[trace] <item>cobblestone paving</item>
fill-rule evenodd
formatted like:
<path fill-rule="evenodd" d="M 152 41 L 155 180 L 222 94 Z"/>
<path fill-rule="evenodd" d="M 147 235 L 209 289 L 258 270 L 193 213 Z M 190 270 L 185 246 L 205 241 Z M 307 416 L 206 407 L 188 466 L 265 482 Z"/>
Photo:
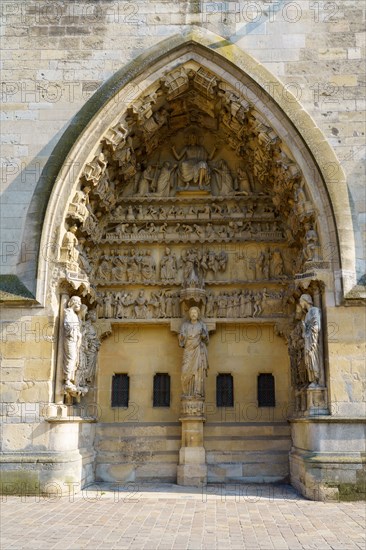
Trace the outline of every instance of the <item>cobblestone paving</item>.
<path fill-rule="evenodd" d="M 174 485 L 129 484 L 123 485 L 98 484 L 78 494 L 61 497 L 46 498 L 41 496 L 3 497 L 1 505 L 1 550 L 15 549 L 104 550 L 124 549 L 171 550 L 195 549 L 242 550 L 300 549 L 313 550 L 365 550 L 365 503 L 326 503 L 309 501 L 299 497 L 293 489 L 287 486 L 249 485 L 210 485 L 202 489 L 181 488 Z"/>

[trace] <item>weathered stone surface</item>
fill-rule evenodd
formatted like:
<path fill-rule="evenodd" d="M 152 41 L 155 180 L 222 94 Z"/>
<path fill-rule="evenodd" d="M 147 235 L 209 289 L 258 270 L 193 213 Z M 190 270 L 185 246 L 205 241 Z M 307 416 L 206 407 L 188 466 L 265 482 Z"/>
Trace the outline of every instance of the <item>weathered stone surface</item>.
<path fill-rule="evenodd" d="M 36 493 L 36 485 L 59 484 L 91 482 L 94 476 L 107 481 L 157 478 L 201 485 L 207 476 L 214 480 L 274 481 L 286 477 L 289 446 L 292 480 L 308 498 L 358 498 L 363 492 L 363 428 L 356 418 L 364 416 L 365 367 L 364 259 L 365 217 L 362 153 L 365 103 L 359 94 L 364 77 L 365 40 L 360 2 L 351 0 L 333 15 L 319 5 L 301 7 L 299 20 L 290 21 L 284 7 L 247 31 L 246 12 L 228 3 L 210 11 L 204 2 L 170 3 L 158 1 L 138 3 L 136 13 L 90 1 L 88 15 L 65 2 L 54 15 L 32 1 L 4 16 L 3 88 L 2 247 L 1 251 L 2 361 L 0 374 L 5 460 L 4 480 L 18 487 L 24 482 Z M 170 327 L 181 322 L 184 295 L 194 279 L 199 285 L 210 335 L 208 376 L 203 391 L 207 424 L 181 430 L 181 355 Z M 62 317 L 60 294 L 78 296 L 86 307 L 98 309 L 101 325 L 114 333 L 102 343 L 95 377 L 86 378 L 87 338 L 72 367 L 89 393 L 68 392 L 82 418 L 95 415 L 98 425 L 71 419 L 63 408 Z M 304 376 L 295 377 L 304 361 L 302 337 L 285 324 L 296 319 L 295 305 L 300 295 L 310 293 L 322 315 L 321 337 L 323 405 L 317 413 L 329 413 L 340 422 L 310 420 L 284 425 L 290 415 L 309 414 Z M 258 407 L 257 378 L 259 373 L 274 375 L 276 404 L 272 407 Z M 112 376 L 128 373 L 130 388 L 128 408 L 111 406 Z M 170 374 L 170 406 L 153 406 L 153 379 L 157 373 Z M 231 406 L 218 407 L 216 381 L 219 373 L 233 376 L 234 396 Z M 43 405 L 56 402 L 60 408 L 50 407 L 64 422 L 44 421 Z M 29 458 L 23 474 L 15 456 Z M 200 143 L 188 143 L 187 127 Z M 28 453 L 43 452 L 35 464 Z M 95 7 L 100 16 L 89 17 Z"/>

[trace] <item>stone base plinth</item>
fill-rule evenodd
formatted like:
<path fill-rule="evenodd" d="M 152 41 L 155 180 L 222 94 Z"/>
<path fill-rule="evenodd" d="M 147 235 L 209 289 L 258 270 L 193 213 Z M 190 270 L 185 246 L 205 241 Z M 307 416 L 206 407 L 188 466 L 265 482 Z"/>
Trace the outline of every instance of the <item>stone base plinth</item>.
<path fill-rule="evenodd" d="M 199 189 L 198 187 L 190 186 L 189 187 L 184 189 L 180 188 L 179 189 L 176 194 L 176 196 L 181 197 L 187 198 L 206 197 L 210 195 L 210 191 L 207 189 Z"/>
<path fill-rule="evenodd" d="M 193 465 L 205 464 L 205 451 L 204 447 L 181 447 L 179 454 L 179 464 L 182 465 L 192 464 Z"/>
<path fill-rule="evenodd" d="M 202 447 L 181 447 L 179 455 L 179 463 L 177 470 L 177 484 L 185 486 L 200 487 L 207 484 L 207 466 L 205 462 L 205 449 Z"/>
<path fill-rule="evenodd" d="M 177 470 L 177 484 L 179 485 L 199 487 L 207 483 L 207 476 L 206 453 L 203 444 L 204 403 L 204 398 L 191 398 L 182 397 L 181 406 L 182 404 L 182 416 L 180 419 L 182 423 L 182 446 L 179 452 L 179 464 Z"/>
<path fill-rule="evenodd" d="M 48 407 L 48 412 L 55 415 L 43 420 L 29 424 L 24 422 L 4 424 L 3 429 L 4 442 L 12 441 L 12 447 L 3 445 L 4 449 L 0 457 L 0 492 L 11 495 L 53 495 L 57 498 L 63 495 L 67 496 L 81 491 L 84 486 L 94 481 L 94 473 L 95 453 L 94 449 L 95 427 L 95 418 L 83 418 L 72 415 L 72 411 L 63 405 L 52 405 Z M 23 447 L 24 433 L 36 433 L 38 445 L 30 448 Z"/>
<path fill-rule="evenodd" d="M 309 499 L 322 501 L 357 500 L 365 500 L 366 494 L 365 423 L 365 418 L 346 418 L 327 416 L 297 419 L 290 419 L 293 445 L 290 455 L 291 484 Z"/>
<path fill-rule="evenodd" d="M 312 388 L 310 387 L 296 391 L 295 397 L 296 401 L 296 415 L 303 417 L 307 417 L 323 415 L 328 415 L 329 413 L 327 402 L 327 391 L 325 387 L 319 387 L 321 386 Z"/>

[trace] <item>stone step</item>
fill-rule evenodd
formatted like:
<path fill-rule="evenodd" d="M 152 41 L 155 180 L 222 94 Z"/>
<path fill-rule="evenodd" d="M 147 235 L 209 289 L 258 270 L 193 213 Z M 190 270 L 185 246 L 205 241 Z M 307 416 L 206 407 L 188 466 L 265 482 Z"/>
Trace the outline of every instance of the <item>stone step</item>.
<path fill-rule="evenodd" d="M 162 451 L 179 450 L 181 441 L 180 437 L 166 439 L 161 437 L 131 438 L 122 438 L 118 440 L 114 438 L 98 438 L 95 442 L 94 447 L 97 452 L 115 452 L 128 453 L 149 452 L 147 453 Z"/>
<path fill-rule="evenodd" d="M 96 459 L 96 464 L 102 463 L 106 463 L 117 464 L 121 463 L 127 464 L 129 463 L 137 465 L 140 464 L 165 462 L 163 463 L 178 463 L 179 455 L 179 450 L 175 450 L 177 451 L 150 453 L 146 452 L 133 455 L 124 453 L 114 453 L 110 452 L 98 453 Z"/>
<path fill-rule="evenodd" d="M 96 465 L 96 481 L 118 482 L 125 483 L 134 483 L 131 487 L 131 500 L 132 494 L 139 491 L 139 487 L 138 482 L 149 482 L 156 481 L 168 483 L 175 483 L 177 476 L 177 461 L 174 463 L 163 462 L 159 463 L 137 464 L 124 464 L 118 463 L 114 464 L 106 463 L 100 463 Z"/>
<path fill-rule="evenodd" d="M 131 423 L 126 422 L 118 424 L 113 424 L 101 423 L 96 425 L 96 438 L 107 438 L 120 439 L 123 437 L 158 437 L 180 437 L 181 433 L 181 427 L 180 423 Z"/>
<path fill-rule="evenodd" d="M 218 436 L 223 437 L 232 436 L 237 437 L 260 436 L 290 436 L 290 427 L 288 423 L 284 423 L 279 423 L 204 423 L 204 437 Z"/>
<path fill-rule="evenodd" d="M 207 451 L 225 451 L 229 449 L 232 451 L 264 451 L 262 452 L 277 450 L 290 451 L 291 445 L 291 439 L 287 437 L 267 438 L 269 437 L 261 438 L 257 437 L 251 438 L 240 438 L 236 439 L 226 438 L 218 438 L 212 439 L 204 438 L 204 446 Z"/>
<path fill-rule="evenodd" d="M 207 482 L 210 483 L 254 483 L 258 484 L 263 483 L 287 483 L 289 478 L 289 469 L 285 469 L 278 473 L 272 473 L 262 472 L 259 470 L 253 472 L 253 475 L 230 475 L 230 472 L 223 470 L 218 474 L 215 470 L 213 473 L 209 467 L 207 477 Z"/>
<path fill-rule="evenodd" d="M 289 454 L 288 450 L 273 450 L 265 452 L 259 451 L 260 452 L 246 451 L 233 451 L 229 450 L 223 451 L 206 451 L 206 460 L 207 464 L 232 463 L 255 464 L 260 463 L 264 464 L 266 463 L 271 464 L 288 463 L 289 458 Z"/>

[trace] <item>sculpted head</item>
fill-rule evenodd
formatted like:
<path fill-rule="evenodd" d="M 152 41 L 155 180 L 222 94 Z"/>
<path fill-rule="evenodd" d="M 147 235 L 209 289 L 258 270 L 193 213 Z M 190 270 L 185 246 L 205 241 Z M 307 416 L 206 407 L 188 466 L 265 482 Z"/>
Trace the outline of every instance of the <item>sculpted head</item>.
<path fill-rule="evenodd" d="M 70 232 L 74 234 L 76 233 L 78 228 L 76 224 L 74 224 L 70 226 L 69 231 Z"/>
<path fill-rule="evenodd" d="M 200 311 L 198 307 L 197 307 L 194 306 L 189 309 L 189 316 L 191 320 L 191 321 L 196 322 L 199 318 L 200 314 Z"/>
<path fill-rule="evenodd" d="M 312 297 L 308 294 L 303 294 L 300 296 L 299 303 L 302 309 L 308 310 L 309 308 L 313 306 L 313 302 Z"/>
<path fill-rule="evenodd" d="M 195 145 L 199 142 L 198 141 L 196 134 L 192 133 L 191 132 L 188 136 L 188 145 L 194 146 Z"/>
<path fill-rule="evenodd" d="M 72 296 L 68 302 L 68 307 L 73 309 L 74 312 L 77 313 L 81 310 L 81 301 L 80 297 L 76 296 Z"/>
<path fill-rule="evenodd" d="M 86 316 L 86 318 L 92 322 L 95 322 L 97 318 L 96 312 L 95 308 L 94 310 L 89 310 Z"/>

